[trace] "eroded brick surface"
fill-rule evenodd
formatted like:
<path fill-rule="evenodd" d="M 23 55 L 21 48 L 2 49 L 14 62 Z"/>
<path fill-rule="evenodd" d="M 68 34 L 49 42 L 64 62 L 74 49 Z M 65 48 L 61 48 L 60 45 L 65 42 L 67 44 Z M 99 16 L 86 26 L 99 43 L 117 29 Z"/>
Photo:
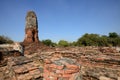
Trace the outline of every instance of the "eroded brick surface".
<path fill-rule="evenodd" d="M 50 61 L 54 59 L 45 59 L 44 66 L 44 79 L 46 80 L 50 79 L 48 80 L 75 80 L 75 75 L 76 77 L 78 73 L 79 75 L 80 68 L 79 70 L 80 66 L 81 65 L 78 65 L 75 59 L 67 58 L 64 57 L 60 58 L 58 60 L 58 58 L 53 61 Z M 54 57 L 52 58 L 57 58 L 55 57 Z"/>
<path fill-rule="evenodd" d="M 26 57 L 21 56 L 17 58 L 12 57 L 8 59 L 8 62 L 6 67 L 3 67 L 4 70 L 2 70 L 6 72 L 3 72 L 4 78 L 3 76 L 3 80 L 8 80 L 6 79 L 11 80 L 37 80 L 37 79 L 41 80 L 42 79 L 43 69 L 42 71 L 42 66 L 34 62 L 35 61 Z"/>
<path fill-rule="evenodd" d="M 81 48 L 76 47 L 78 48 L 65 48 L 66 50 L 60 48 L 56 50 L 56 49 L 52 51 L 51 50 L 41 51 L 40 49 L 40 52 L 34 53 L 28 55 L 17 57 L 8 57 L 8 59 L 6 61 L 6 65 L 1 66 L 0 69 L 0 80 L 119 80 L 120 78 L 120 53 L 107 53 L 109 52 L 104 53 L 100 52 L 98 48 Z"/>

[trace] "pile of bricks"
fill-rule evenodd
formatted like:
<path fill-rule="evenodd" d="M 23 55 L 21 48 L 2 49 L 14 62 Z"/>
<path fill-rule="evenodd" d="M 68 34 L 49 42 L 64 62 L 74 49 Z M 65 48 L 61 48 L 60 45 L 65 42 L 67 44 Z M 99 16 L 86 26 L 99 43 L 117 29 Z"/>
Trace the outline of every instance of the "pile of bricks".
<path fill-rule="evenodd" d="M 74 59 L 62 57 L 63 58 L 49 59 L 45 59 L 44 62 L 44 71 L 43 76 L 45 80 L 81 80 L 80 77 L 80 65 L 78 65 L 76 60 Z"/>
<path fill-rule="evenodd" d="M 9 58 L 8 65 L 7 64 L 8 68 L 8 72 L 7 70 L 8 74 L 5 75 L 9 75 L 10 78 L 8 79 L 13 80 L 38 80 L 36 79 L 41 80 L 42 80 L 42 76 L 43 70 L 41 66 L 33 61 L 34 60 L 29 59 L 25 57 L 21 56 L 22 57 L 14 58 Z"/>

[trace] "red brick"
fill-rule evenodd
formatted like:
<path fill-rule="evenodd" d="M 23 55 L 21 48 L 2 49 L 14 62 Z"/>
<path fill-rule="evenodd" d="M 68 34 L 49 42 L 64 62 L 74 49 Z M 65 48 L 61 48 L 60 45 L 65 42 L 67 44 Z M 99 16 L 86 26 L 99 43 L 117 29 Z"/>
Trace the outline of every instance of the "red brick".
<path fill-rule="evenodd" d="M 48 69 L 49 67 L 48 63 L 47 65 L 46 63 L 44 66 L 44 69 Z"/>
<path fill-rule="evenodd" d="M 49 76 L 50 80 L 58 80 L 58 77 L 56 76 Z"/>
<path fill-rule="evenodd" d="M 45 74 L 44 72 L 43 76 L 45 80 L 47 80 L 49 76 L 49 74 Z"/>
<path fill-rule="evenodd" d="M 71 76 L 71 74 L 63 74 L 62 77 L 65 78 L 70 78 Z"/>
<path fill-rule="evenodd" d="M 52 68 L 57 68 L 57 65 L 53 64 L 50 64 L 49 67 Z"/>
<path fill-rule="evenodd" d="M 44 69 L 43 77 L 47 80 L 47 79 L 50 75 L 50 72 L 46 69 Z"/>
<path fill-rule="evenodd" d="M 55 73 L 54 72 L 50 72 L 50 74 L 49 75 L 53 77 L 54 76 L 55 78 Z"/>
<path fill-rule="evenodd" d="M 56 73 L 57 77 L 62 77 L 62 74 L 58 73 L 57 74 Z"/>
<path fill-rule="evenodd" d="M 49 70 L 45 68 L 44 69 L 44 73 L 50 72 L 49 71 Z"/>
<path fill-rule="evenodd" d="M 66 67 L 69 69 L 79 69 L 79 66 L 71 64 L 66 64 Z"/>
<path fill-rule="evenodd" d="M 64 74 L 64 70 L 56 70 L 56 73 L 63 74 Z"/>
<path fill-rule="evenodd" d="M 32 67 L 27 70 L 32 71 L 38 69 L 38 67 Z"/>
<path fill-rule="evenodd" d="M 38 69 L 34 70 L 33 70 L 28 73 L 32 74 L 41 74 L 40 70 Z"/>
<path fill-rule="evenodd" d="M 57 66 L 57 70 L 58 68 L 60 70 L 64 68 L 64 65 L 60 65 L 62 66 Z"/>
<path fill-rule="evenodd" d="M 50 61 L 52 60 L 47 59 L 46 59 L 43 61 L 47 64 L 53 63 Z"/>
<path fill-rule="evenodd" d="M 73 69 L 75 70 L 65 70 L 65 73 L 70 74 L 75 73 L 79 71 L 78 69 Z"/>
<path fill-rule="evenodd" d="M 44 74 L 50 74 L 50 71 L 46 69 L 44 69 Z"/>
<path fill-rule="evenodd" d="M 59 66 L 59 65 L 54 64 L 50 64 L 49 67 L 50 68 L 59 69 L 60 70 L 64 68 L 64 65 Z"/>

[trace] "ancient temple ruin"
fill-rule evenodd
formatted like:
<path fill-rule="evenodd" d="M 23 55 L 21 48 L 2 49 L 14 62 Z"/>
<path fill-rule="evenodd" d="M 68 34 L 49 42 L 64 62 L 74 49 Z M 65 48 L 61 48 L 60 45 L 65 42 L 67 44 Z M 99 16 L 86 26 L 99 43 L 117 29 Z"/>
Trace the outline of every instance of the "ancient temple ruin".
<path fill-rule="evenodd" d="M 24 42 L 27 43 L 39 42 L 38 33 L 38 26 L 37 17 L 34 11 L 29 11 L 26 16 L 26 20 L 25 33 L 25 37 Z"/>

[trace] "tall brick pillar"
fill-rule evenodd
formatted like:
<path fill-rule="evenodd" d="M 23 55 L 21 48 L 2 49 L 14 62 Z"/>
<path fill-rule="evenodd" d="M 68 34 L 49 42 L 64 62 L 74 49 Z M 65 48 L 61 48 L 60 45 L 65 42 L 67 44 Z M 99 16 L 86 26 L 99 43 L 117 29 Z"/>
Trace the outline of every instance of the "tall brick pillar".
<path fill-rule="evenodd" d="M 26 19 L 25 34 L 25 37 L 24 42 L 26 43 L 39 42 L 38 33 L 38 25 L 37 18 L 35 12 L 31 11 L 30 10 L 27 14 Z"/>

